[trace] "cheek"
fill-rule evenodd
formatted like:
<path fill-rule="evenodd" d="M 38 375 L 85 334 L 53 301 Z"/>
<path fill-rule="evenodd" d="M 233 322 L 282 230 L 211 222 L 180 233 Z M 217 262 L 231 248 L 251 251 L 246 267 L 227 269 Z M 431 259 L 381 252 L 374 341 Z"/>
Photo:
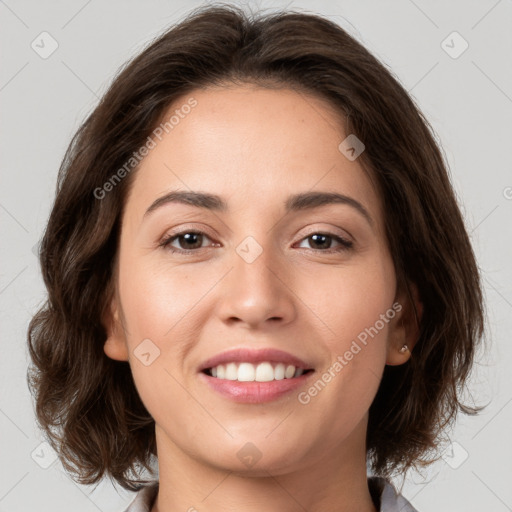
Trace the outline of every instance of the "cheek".
<path fill-rule="evenodd" d="M 142 258 L 138 261 L 126 259 L 120 270 L 120 293 L 127 323 L 130 345 L 140 343 L 140 338 L 150 338 L 158 345 L 182 331 L 185 326 L 190 326 L 194 308 L 211 287 L 214 280 L 212 275 L 206 275 L 202 280 L 199 273 L 192 273 L 184 267 L 170 267 L 159 262 L 149 261 L 145 264 Z"/>
<path fill-rule="evenodd" d="M 385 255 L 381 255 L 356 268 L 344 268 L 324 281 L 325 285 L 323 294 L 311 287 L 311 303 L 316 313 L 329 328 L 328 333 L 324 338 L 330 357 L 330 363 L 326 368 L 322 368 L 310 386 L 297 398 L 313 417 L 317 414 L 324 417 L 332 430 L 334 436 L 336 432 L 350 432 L 367 412 L 377 392 L 386 359 L 387 340 L 391 322 L 396 313 L 393 306 L 396 286 L 394 269 L 391 259 Z"/>
<path fill-rule="evenodd" d="M 387 338 L 389 317 L 394 314 L 392 307 L 395 295 L 395 279 L 393 267 L 387 259 L 375 258 L 362 265 L 342 267 L 336 270 L 330 269 L 323 275 L 317 275 L 315 279 L 304 280 L 303 288 L 306 290 L 303 294 L 306 303 L 321 321 L 325 328 L 327 335 L 327 341 L 333 353 L 342 353 L 350 347 L 352 341 L 358 339 L 363 340 L 370 330 L 373 334 L 372 339 L 381 341 Z M 374 343 L 384 350 L 383 343 Z M 367 354 L 373 353 L 371 348 Z M 373 330 L 377 328 L 378 334 Z"/>
<path fill-rule="evenodd" d="M 322 402 L 329 402 L 332 407 L 322 408 L 324 415 L 326 410 L 331 410 L 334 414 L 332 422 L 342 428 L 341 422 L 350 417 L 356 421 L 369 407 L 378 389 L 381 374 L 385 365 L 388 336 L 391 322 L 397 312 L 393 307 L 395 295 L 395 274 L 390 259 L 376 258 L 367 264 L 351 268 L 341 268 L 327 278 L 316 280 L 317 285 L 324 282 L 324 288 L 308 286 L 308 304 L 321 321 L 325 334 L 322 340 L 328 350 L 330 362 L 327 367 L 321 369 L 313 386 L 302 397 L 301 403 L 315 402 L 319 407 Z M 344 414 L 338 415 L 338 410 L 343 410 Z"/>
<path fill-rule="evenodd" d="M 127 265 L 120 271 L 120 293 L 123 298 L 122 306 L 126 321 L 126 334 L 130 355 L 130 364 L 135 384 L 140 397 L 151 416 L 159 423 L 176 427 L 181 422 L 172 415 L 177 411 L 190 410 L 193 404 L 189 395 L 183 387 L 183 360 L 197 338 L 198 323 L 193 305 L 197 303 L 198 288 L 188 286 L 190 280 L 179 271 L 165 271 L 150 265 L 129 265 L 127 260 Z M 167 407 L 162 407 L 162 403 L 167 403 Z"/>
<path fill-rule="evenodd" d="M 190 271 L 191 266 L 181 265 L 170 266 L 166 261 L 150 261 L 138 256 L 127 255 L 120 261 L 119 284 L 119 292 L 122 299 L 122 307 L 126 323 L 125 328 L 131 367 L 135 383 L 142 400 L 151 414 L 155 419 L 161 406 L 161 397 L 172 396 L 173 407 L 181 408 L 188 406 L 186 402 L 191 399 L 178 383 L 183 381 L 182 374 L 187 372 L 187 354 L 194 346 L 199 338 L 204 314 L 205 298 L 212 287 L 218 280 L 217 274 L 210 271 Z"/>

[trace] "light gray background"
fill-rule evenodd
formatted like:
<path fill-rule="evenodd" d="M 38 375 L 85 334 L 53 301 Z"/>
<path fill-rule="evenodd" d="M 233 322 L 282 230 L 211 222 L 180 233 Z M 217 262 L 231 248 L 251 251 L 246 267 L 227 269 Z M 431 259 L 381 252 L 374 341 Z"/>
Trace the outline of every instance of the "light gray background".
<path fill-rule="evenodd" d="M 491 405 L 477 418 L 460 417 L 451 437 L 455 445 L 423 477 L 411 473 L 402 491 L 421 512 L 492 510 L 498 512 L 512 511 L 512 388 L 511 384 L 512 350 L 512 245 L 511 236 L 512 204 L 512 0 L 452 1 L 400 0 L 383 2 L 343 0 L 338 1 L 250 2 L 252 8 L 295 8 L 324 14 L 344 27 L 392 69 L 429 118 L 442 141 L 483 275 L 488 305 L 489 351 L 479 357 L 481 362 L 470 383 L 474 398 Z M 28 359 L 25 337 L 28 321 L 45 297 L 34 248 L 42 232 L 52 203 L 58 166 L 73 133 L 104 91 L 118 68 L 154 37 L 201 3 L 177 1 L 106 1 L 94 0 L 28 1 L 0 0 L 1 44 L 0 98 L 2 113 L 0 214 L 1 240 L 0 299 L 1 303 L 0 416 L 0 512 L 37 511 L 121 511 L 134 496 L 104 481 L 95 490 L 73 483 L 57 460 L 46 469 L 40 467 L 53 461 L 36 426 L 25 378 Z M 31 48 L 31 44 L 45 30 L 58 42 L 58 49 L 45 60 Z M 441 43 L 455 30 L 469 43 L 469 48 L 456 59 L 447 54 Z M 451 38 L 446 42 L 457 54 L 463 41 Z"/>

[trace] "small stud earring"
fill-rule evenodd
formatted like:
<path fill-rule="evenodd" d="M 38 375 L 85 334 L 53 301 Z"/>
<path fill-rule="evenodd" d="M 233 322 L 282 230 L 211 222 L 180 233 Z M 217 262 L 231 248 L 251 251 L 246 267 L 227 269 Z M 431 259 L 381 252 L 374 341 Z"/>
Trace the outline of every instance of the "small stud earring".
<path fill-rule="evenodd" d="M 404 353 L 410 349 L 408 348 L 407 344 L 404 344 L 400 350 L 398 351 L 403 354 Z"/>

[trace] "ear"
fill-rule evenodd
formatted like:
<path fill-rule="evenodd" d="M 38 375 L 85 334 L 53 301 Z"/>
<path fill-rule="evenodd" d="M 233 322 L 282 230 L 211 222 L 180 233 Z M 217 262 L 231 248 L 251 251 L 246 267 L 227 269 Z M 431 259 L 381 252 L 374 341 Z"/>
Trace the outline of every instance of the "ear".
<path fill-rule="evenodd" d="M 397 293 L 393 307 L 396 312 L 395 316 L 390 322 L 386 361 L 386 365 L 399 365 L 404 363 L 411 357 L 411 353 L 419 337 L 420 331 L 420 324 L 423 312 L 423 305 L 420 299 L 416 285 L 409 283 L 401 287 L 401 290 Z M 407 349 L 403 349 L 404 345 L 406 345 Z"/>
<path fill-rule="evenodd" d="M 103 324 L 107 333 L 107 338 L 104 344 L 104 351 L 106 355 L 112 359 L 122 361 L 128 361 L 128 347 L 124 328 L 120 319 L 121 313 L 117 298 L 114 293 L 109 305 L 106 309 L 103 316 Z"/>

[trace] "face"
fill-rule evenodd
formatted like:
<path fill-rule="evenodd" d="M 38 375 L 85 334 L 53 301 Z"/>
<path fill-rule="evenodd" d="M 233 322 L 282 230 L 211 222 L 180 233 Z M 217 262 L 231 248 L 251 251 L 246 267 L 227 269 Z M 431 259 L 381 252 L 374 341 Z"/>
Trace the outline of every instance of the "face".
<path fill-rule="evenodd" d="M 405 341 L 401 319 L 404 310 L 397 294 L 395 271 L 385 238 L 381 199 L 357 160 L 351 161 L 337 148 L 346 137 L 342 119 L 322 100 L 286 89 L 272 90 L 246 86 L 195 91 L 174 104 L 166 119 L 192 96 L 198 103 L 158 140 L 135 173 L 123 213 L 116 281 L 117 291 L 112 303 L 105 353 L 111 358 L 129 361 L 139 394 L 156 424 L 158 449 L 184 453 L 205 464 L 231 470 L 253 472 L 246 456 L 262 457 L 256 468 L 282 474 L 348 451 L 356 438 L 364 441 L 367 412 L 374 397 L 385 365 L 404 363 L 408 355 L 397 352 Z"/>

